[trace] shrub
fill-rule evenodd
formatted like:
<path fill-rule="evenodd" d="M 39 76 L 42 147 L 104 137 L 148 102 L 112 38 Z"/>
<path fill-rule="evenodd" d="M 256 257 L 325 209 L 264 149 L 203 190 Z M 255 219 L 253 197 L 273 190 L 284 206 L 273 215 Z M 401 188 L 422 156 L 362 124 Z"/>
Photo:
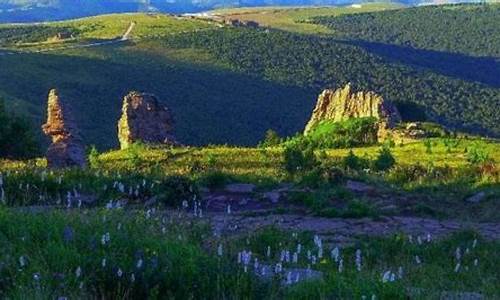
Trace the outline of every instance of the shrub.
<path fill-rule="evenodd" d="M 378 155 L 373 164 L 374 165 L 374 169 L 378 171 L 385 171 L 390 169 L 394 166 L 396 162 L 389 148 L 385 147 L 382 147 Z"/>
<path fill-rule="evenodd" d="M 283 165 L 285 170 L 290 174 L 296 174 L 296 173 L 309 171 L 313 169 L 319 164 L 315 156 L 312 146 L 305 143 L 299 142 L 293 142 L 286 145 L 283 153 L 284 159 Z"/>
<path fill-rule="evenodd" d="M 344 148 L 368 145 L 377 144 L 377 130 L 376 119 L 372 117 L 366 117 L 364 118 L 353 118 L 339 122 L 325 121 L 318 124 L 312 130 L 305 138 L 311 144 L 316 148 Z"/>
<path fill-rule="evenodd" d="M 467 148 L 467 153 L 466 155 L 467 161 L 471 163 L 472 164 L 482 164 L 487 162 L 491 160 L 489 154 L 486 150 L 480 149 L 477 145 L 473 145 L 473 146 L 468 149 Z"/>
<path fill-rule="evenodd" d="M 30 158 L 34 157 L 40 153 L 39 145 L 28 122 L 16 116 L 13 116 L 6 111 L 2 101 L 0 101 L 0 157 L 13 158 Z"/>
<path fill-rule="evenodd" d="M 369 167 L 369 162 L 367 159 L 361 158 L 355 155 L 353 151 L 351 150 L 346 157 L 344 157 L 342 161 L 342 165 L 344 169 L 359 170 L 364 169 Z"/>
<path fill-rule="evenodd" d="M 259 146 L 262 147 L 269 147 L 279 145 L 282 141 L 277 132 L 271 129 L 270 129 L 266 131 L 264 140 L 261 142 Z"/>
<path fill-rule="evenodd" d="M 159 184 L 157 192 L 159 201 L 169 207 L 179 207 L 183 205 L 183 201 L 188 201 L 188 204 L 198 197 L 198 190 L 194 184 L 188 178 L 181 176 L 169 176 L 161 181 L 161 183 Z"/>
<path fill-rule="evenodd" d="M 101 167 L 101 162 L 99 157 L 99 153 L 95 146 L 96 145 L 92 145 L 89 151 L 88 157 L 88 161 L 90 165 L 91 168 L 93 168 L 97 169 Z"/>

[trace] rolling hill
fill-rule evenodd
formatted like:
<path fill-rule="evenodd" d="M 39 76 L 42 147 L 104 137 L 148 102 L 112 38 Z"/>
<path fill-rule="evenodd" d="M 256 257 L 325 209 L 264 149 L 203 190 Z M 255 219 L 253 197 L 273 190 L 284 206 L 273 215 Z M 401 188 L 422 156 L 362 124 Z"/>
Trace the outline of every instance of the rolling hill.
<path fill-rule="evenodd" d="M 462 22 L 452 22 L 454 17 L 447 13 L 434 21 L 452 25 L 450 35 L 467 20 L 471 20 L 467 35 L 455 42 L 460 53 L 446 51 L 453 45 L 440 38 L 428 48 L 425 41 L 417 40 L 411 47 L 387 41 L 374 34 L 370 40 L 347 30 L 337 31 L 331 22 L 343 17 L 326 18 L 323 10 L 319 19 L 305 9 L 294 17 L 296 23 L 311 22 L 334 31 L 320 35 L 270 24 L 270 28 L 256 29 L 218 25 L 210 20 L 171 17 L 157 14 L 135 14 L 113 15 L 39 25 L 0 27 L 0 42 L 6 51 L 25 51 L 14 55 L 0 55 L 0 95 L 12 109 L 28 114 L 35 124 L 41 124 L 45 113 L 46 95 L 50 88 L 57 87 L 79 113 L 78 120 L 87 143 L 109 148 L 117 146 L 116 127 L 122 98 L 130 89 L 155 93 L 174 113 L 177 134 L 181 142 L 195 145 L 218 144 L 254 145 L 263 138 L 265 131 L 270 128 L 277 130 L 280 135 L 290 135 L 302 130 L 320 92 L 323 88 L 351 82 L 360 88 L 377 91 L 397 104 L 406 120 L 433 120 L 458 130 L 498 137 L 500 133 L 499 120 L 500 90 L 498 58 L 493 57 L 500 47 L 497 38 L 500 27 L 487 28 L 493 38 L 487 56 L 481 56 L 469 46 L 482 35 L 478 24 L 489 24 L 489 17 L 498 15 L 500 5 L 460 5 L 448 7 L 424 7 L 401 11 L 399 19 L 387 19 L 395 26 L 416 14 L 423 14 L 451 8 L 463 16 Z M 136 24 L 130 40 L 97 47 L 63 49 L 39 53 L 34 50 L 80 45 L 119 38 L 133 20 Z M 69 31 L 75 37 L 63 41 L 47 42 L 54 32 Z M 359 21 L 388 13 L 387 11 L 356 15 Z M 413 38 L 411 32 L 401 31 L 399 35 Z M 336 8 L 331 8 L 331 15 L 339 14 Z M 427 28 L 430 34 L 436 26 Z M 24 34 L 11 34 L 17 30 Z M 13 35 L 22 39 L 12 40 Z"/>

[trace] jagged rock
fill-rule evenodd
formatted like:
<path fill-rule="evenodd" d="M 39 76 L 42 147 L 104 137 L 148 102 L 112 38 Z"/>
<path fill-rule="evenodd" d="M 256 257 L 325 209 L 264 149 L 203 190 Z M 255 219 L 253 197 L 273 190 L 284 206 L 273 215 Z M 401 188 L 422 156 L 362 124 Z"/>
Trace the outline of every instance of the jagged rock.
<path fill-rule="evenodd" d="M 48 167 L 53 168 L 76 167 L 84 167 L 86 164 L 85 150 L 77 127 L 70 108 L 67 103 L 61 100 L 57 90 L 53 89 L 49 92 L 48 101 L 48 113 L 47 122 L 42 127 L 43 132 L 52 139 L 52 143 L 49 147 L 46 155 Z"/>
<path fill-rule="evenodd" d="M 125 149 L 135 142 L 139 141 L 149 144 L 159 144 L 176 145 L 177 143 L 173 135 L 173 119 L 168 108 L 162 106 L 154 95 L 150 94 L 135 92 L 131 92 L 124 98 L 121 117 L 118 124 L 118 136 L 121 149 Z"/>
<path fill-rule="evenodd" d="M 371 91 L 354 91 L 349 82 L 345 87 L 334 90 L 330 89 L 326 89 L 320 94 L 315 108 L 310 119 L 305 128 L 304 134 L 306 135 L 318 124 L 322 121 L 330 120 L 336 122 L 343 121 L 352 118 L 373 117 L 379 120 L 378 127 L 378 135 L 379 139 L 384 139 L 388 134 L 388 130 L 394 128 L 397 123 L 401 122 L 401 118 L 400 114 L 395 106 L 381 96 Z"/>

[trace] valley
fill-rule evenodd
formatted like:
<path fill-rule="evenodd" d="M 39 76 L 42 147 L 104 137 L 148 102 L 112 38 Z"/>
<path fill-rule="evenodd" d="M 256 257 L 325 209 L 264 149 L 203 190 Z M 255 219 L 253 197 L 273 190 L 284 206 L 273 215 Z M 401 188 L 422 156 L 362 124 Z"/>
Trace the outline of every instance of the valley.
<path fill-rule="evenodd" d="M 147 12 L 119 13 L 44 23 L 0 24 L 0 281 L 0 298 L 19 299 L 500 299 L 500 250 L 500 4 L 462 4 L 410 7 L 394 3 L 366 3 L 334 7 L 279 6 L 219 9 L 197 14 L 171 15 L 151 10 L 161 4 L 133 3 L 126 10 Z M 67 16 L 96 10 L 116 11 L 118 6 L 86 6 L 83 12 L 66 10 Z M 50 0 L 42 9 L 53 13 Z"/>

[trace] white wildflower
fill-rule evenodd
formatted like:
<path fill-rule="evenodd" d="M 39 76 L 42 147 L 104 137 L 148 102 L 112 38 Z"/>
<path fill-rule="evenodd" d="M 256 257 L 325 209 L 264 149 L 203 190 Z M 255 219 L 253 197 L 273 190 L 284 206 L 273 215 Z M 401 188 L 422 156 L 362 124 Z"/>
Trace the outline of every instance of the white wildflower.
<path fill-rule="evenodd" d="M 75 275 L 78 279 L 81 275 L 82 273 L 82 270 L 80 266 L 76 269 L 75 274 Z"/>
<path fill-rule="evenodd" d="M 358 272 L 361 271 L 361 264 L 362 260 L 361 255 L 361 250 L 359 249 L 356 250 L 356 255 L 355 260 L 356 268 Z"/>
<path fill-rule="evenodd" d="M 120 277 L 122 277 L 123 273 L 123 272 L 120 267 L 117 272 L 117 276 Z"/>
<path fill-rule="evenodd" d="M 477 244 L 478 240 L 477 242 L 477 239 L 474 239 L 472 246 L 472 248 L 476 248 Z"/>
<path fill-rule="evenodd" d="M 343 272 L 343 260 L 342 257 L 339 261 L 338 268 L 338 272 L 341 273 Z"/>
<path fill-rule="evenodd" d="M 417 264 L 421 264 L 421 260 L 419 256 L 417 254 L 415 257 L 415 260 Z"/>
<path fill-rule="evenodd" d="M 292 283 L 292 273 L 290 272 L 287 273 L 286 283 L 287 285 L 291 285 Z"/>
<path fill-rule="evenodd" d="M 478 266 L 478 259 L 477 258 L 473 260 L 475 261 L 473 262 L 474 266 Z"/>
<path fill-rule="evenodd" d="M 222 244 L 219 244 L 217 248 L 217 254 L 219 257 L 223 255 L 223 248 Z"/>
<path fill-rule="evenodd" d="M 461 265 L 460 262 L 458 262 L 455 267 L 454 270 L 455 273 L 458 273 L 460 269 Z"/>
<path fill-rule="evenodd" d="M 26 260 L 25 256 L 21 256 L 19 259 L 19 263 L 21 267 L 27 266 L 26 265 Z"/>
<path fill-rule="evenodd" d="M 462 256 L 460 247 L 457 247 L 455 251 L 455 257 L 457 261 L 461 261 L 460 260 Z"/>
<path fill-rule="evenodd" d="M 106 258 L 103 258 L 101 262 L 101 265 L 103 268 L 106 267 L 107 262 Z"/>
<path fill-rule="evenodd" d="M 337 264 L 339 259 L 340 253 L 340 251 L 338 247 L 335 247 L 331 252 L 331 257 Z"/>
<path fill-rule="evenodd" d="M 143 264 L 143 260 L 141 259 L 139 259 L 136 264 L 137 269 L 138 269 L 142 268 Z"/>

